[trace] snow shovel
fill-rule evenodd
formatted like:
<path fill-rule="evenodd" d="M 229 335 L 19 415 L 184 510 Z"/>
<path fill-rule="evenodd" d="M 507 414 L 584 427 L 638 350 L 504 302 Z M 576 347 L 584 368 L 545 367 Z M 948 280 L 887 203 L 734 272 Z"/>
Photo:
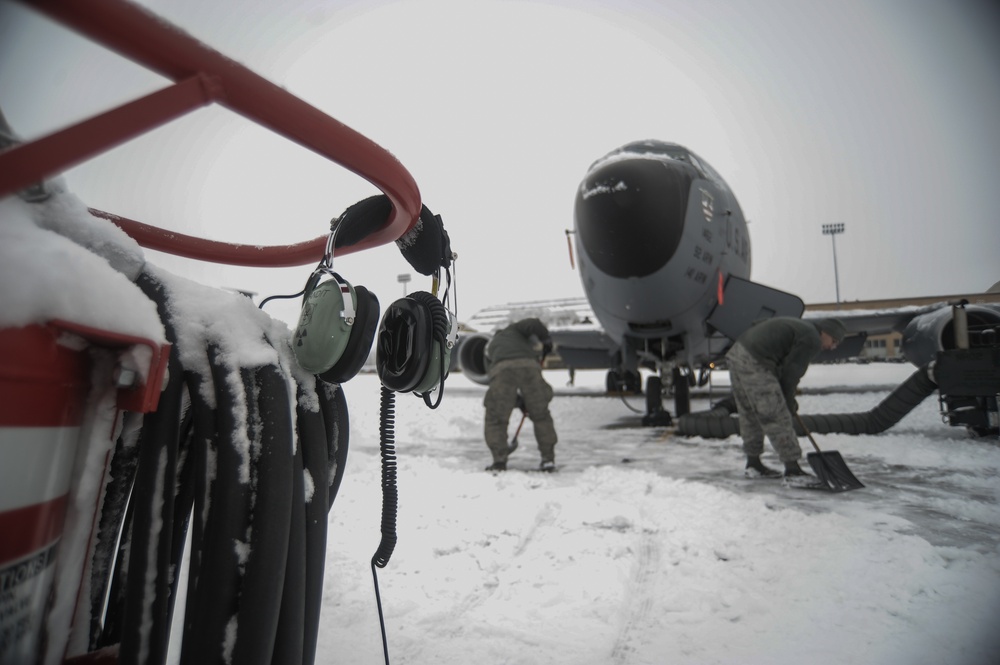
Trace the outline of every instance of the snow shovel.
<path fill-rule="evenodd" d="M 513 437 L 508 446 L 508 454 L 514 452 L 518 446 L 518 436 L 527 415 L 526 407 L 524 401 L 523 395 L 518 391 L 516 398 L 515 408 L 522 410 L 522 417 Z"/>
<path fill-rule="evenodd" d="M 794 415 L 816 451 L 808 453 L 807 459 L 823 489 L 835 492 L 841 492 L 865 487 L 852 473 L 838 451 L 821 451 L 812 435 L 798 414 Z"/>
<path fill-rule="evenodd" d="M 508 445 L 508 454 L 513 453 L 517 449 L 518 445 L 518 436 L 522 426 L 527 416 L 526 412 L 522 412 L 522 417 L 518 426 L 512 439 Z"/>

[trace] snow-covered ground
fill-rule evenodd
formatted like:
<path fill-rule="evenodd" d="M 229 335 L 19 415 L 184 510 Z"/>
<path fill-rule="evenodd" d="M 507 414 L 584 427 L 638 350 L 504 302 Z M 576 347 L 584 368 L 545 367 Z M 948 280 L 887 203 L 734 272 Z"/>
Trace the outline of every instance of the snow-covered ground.
<path fill-rule="evenodd" d="M 557 391 L 552 407 L 560 437 L 557 474 L 483 472 L 490 459 L 481 437 L 483 388 L 456 374 L 449 378 L 441 407 L 432 411 L 411 394 L 396 395 L 396 445 L 399 463 L 399 541 L 390 563 L 378 572 L 392 663 L 651 664 L 985 664 L 997 662 L 1000 647 L 994 623 L 1000 614 L 1000 446 L 941 423 L 933 395 L 886 433 L 877 436 L 819 435 L 822 448 L 839 451 L 867 488 L 838 495 L 786 488 L 778 481 L 745 481 L 739 439 L 681 438 L 662 428 L 643 428 L 619 398 L 598 395 L 602 372 L 577 372 L 577 386 L 566 388 L 566 371 L 545 373 Z M 379 541 L 378 377 L 360 375 L 344 386 L 351 413 L 351 448 L 344 482 L 332 511 L 318 663 L 381 663 L 382 647 L 369 561 Z M 867 411 L 915 370 L 908 364 L 814 365 L 803 380 L 802 413 Z M 539 459 L 528 420 L 510 466 L 534 470 Z M 708 408 L 708 388 L 694 394 L 692 410 Z M 724 372 L 713 380 L 713 398 L 727 390 Z M 778 464 L 769 447 L 764 460 Z M 629 398 L 641 410 L 642 397 Z"/>
<path fill-rule="evenodd" d="M 576 386 L 566 387 L 567 372 L 546 373 L 558 392 L 552 407 L 560 437 L 557 474 L 483 472 L 490 459 L 481 437 L 483 388 L 457 374 L 449 378 L 441 407 L 433 411 L 412 395 L 398 395 L 395 424 L 400 500 L 398 546 L 379 577 L 392 662 L 446 665 L 660 663 L 980 665 L 999 662 L 1000 642 L 994 625 L 1000 613 L 1000 443 L 969 438 L 964 430 L 942 425 L 933 396 L 881 436 L 818 436 L 825 450 L 839 450 L 866 488 L 839 495 L 784 488 L 779 481 L 745 481 L 739 439 L 680 438 L 666 428 L 644 428 L 619 399 L 602 395 L 603 372 L 578 372 Z M 58 318 L 162 340 L 163 331 L 154 307 L 129 282 L 143 262 L 135 242 L 88 215 L 80 201 L 58 197 L 31 210 L 13 197 L 0 202 L 1 328 Z M 362 374 L 343 386 L 350 409 L 351 445 L 343 484 L 332 510 L 317 663 L 380 664 L 382 647 L 369 562 L 380 540 L 379 381 L 374 374 Z M 803 413 L 868 411 L 914 371 L 906 364 L 812 366 L 798 400 Z M 276 323 L 232 294 L 250 313 L 230 322 L 209 298 L 188 291 L 182 318 L 203 334 L 220 336 L 238 350 L 244 364 L 259 363 L 259 330 Z M 510 466 L 534 470 L 538 461 L 527 422 Z M 725 374 L 693 396 L 692 410 L 701 410 L 727 389 Z M 632 397 L 632 407 L 643 409 L 644 398 Z"/>

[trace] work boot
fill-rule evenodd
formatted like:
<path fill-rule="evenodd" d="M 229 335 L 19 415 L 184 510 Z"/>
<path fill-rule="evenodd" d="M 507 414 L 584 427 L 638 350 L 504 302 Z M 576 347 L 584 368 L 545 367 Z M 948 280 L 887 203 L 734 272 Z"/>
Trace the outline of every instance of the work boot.
<path fill-rule="evenodd" d="M 785 468 L 783 476 L 783 481 L 786 486 L 805 488 L 821 487 L 820 481 L 813 475 L 808 473 L 802 469 L 797 461 L 794 460 L 789 462 L 785 462 Z"/>
<path fill-rule="evenodd" d="M 806 476 L 810 475 L 801 468 L 797 460 L 792 460 L 784 463 L 785 467 L 784 474 L 785 477 L 794 476 Z"/>
<path fill-rule="evenodd" d="M 489 466 L 484 469 L 487 471 L 498 472 L 507 470 L 506 462 L 498 461 L 499 462 L 494 462 Z"/>
<path fill-rule="evenodd" d="M 553 460 L 542 460 L 539 469 L 543 472 L 551 473 L 556 471 L 556 467 Z"/>
<path fill-rule="evenodd" d="M 759 456 L 748 456 L 744 474 L 747 479 L 765 479 L 778 478 L 782 476 L 781 472 L 766 466 L 762 463 Z"/>

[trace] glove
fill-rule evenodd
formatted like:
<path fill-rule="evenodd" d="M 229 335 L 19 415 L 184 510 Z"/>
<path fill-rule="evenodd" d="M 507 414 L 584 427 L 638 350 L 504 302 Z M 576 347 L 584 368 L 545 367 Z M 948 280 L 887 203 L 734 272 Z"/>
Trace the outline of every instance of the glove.
<path fill-rule="evenodd" d="M 526 412 L 526 405 L 523 396 L 519 391 L 516 398 L 515 407 L 521 410 L 522 412 Z"/>
<path fill-rule="evenodd" d="M 551 341 L 544 341 L 542 349 L 542 356 L 543 358 L 551 353 L 553 349 L 553 345 Z"/>
<path fill-rule="evenodd" d="M 791 398 L 787 405 L 789 409 L 792 414 L 796 414 L 798 411 L 798 404 L 796 399 Z"/>

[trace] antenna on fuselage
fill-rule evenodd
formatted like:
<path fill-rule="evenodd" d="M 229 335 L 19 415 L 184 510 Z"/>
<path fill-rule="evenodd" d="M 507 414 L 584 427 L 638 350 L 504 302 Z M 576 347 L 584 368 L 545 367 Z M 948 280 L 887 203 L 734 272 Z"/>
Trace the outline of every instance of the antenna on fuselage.
<path fill-rule="evenodd" d="M 565 232 L 567 240 L 571 269 L 575 269 L 573 253 L 572 243 L 569 236 L 577 231 L 569 229 L 566 229 Z"/>

